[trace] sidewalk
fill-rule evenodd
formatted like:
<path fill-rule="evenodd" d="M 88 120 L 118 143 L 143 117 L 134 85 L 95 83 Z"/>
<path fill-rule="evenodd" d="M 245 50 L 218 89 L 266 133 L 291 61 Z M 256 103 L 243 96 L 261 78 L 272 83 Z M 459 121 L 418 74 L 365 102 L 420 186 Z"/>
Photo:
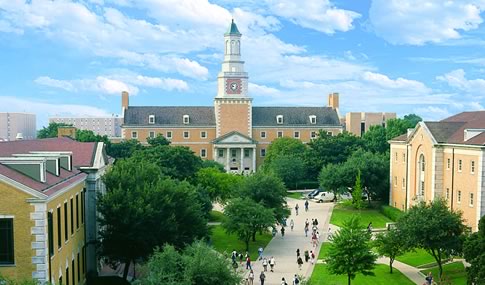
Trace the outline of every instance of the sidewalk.
<path fill-rule="evenodd" d="M 326 233 L 328 230 L 328 223 L 333 207 L 333 203 L 328 203 L 318 204 L 310 201 L 309 211 L 305 213 L 304 206 L 304 200 L 300 200 L 288 198 L 288 204 L 292 211 L 291 215 L 288 219 L 284 238 L 282 238 L 278 226 L 278 234 L 270 242 L 264 250 L 264 256 L 269 258 L 274 255 L 276 264 L 274 272 L 270 272 L 268 267 L 268 272 L 265 273 L 267 285 L 280 285 L 283 276 L 290 285 L 294 274 L 303 275 L 309 279 L 313 270 L 313 266 L 310 262 L 304 263 L 300 271 L 296 262 L 296 251 L 298 247 L 304 261 L 304 250 L 313 250 L 317 258 L 321 246 L 316 248 L 312 247 L 310 232 L 307 238 L 304 233 L 304 225 L 307 218 L 311 224 L 312 218 L 317 218 L 319 222 L 318 230 L 321 234 L 320 238 L 321 242 L 326 239 Z M 259 284 L 259 275 L 263 269 L 261 261 L 253 260 L 253 270 L 255 274 L 255 284 Z M 298 217 L 295 214 L 294 208 L 297 202 L 300 208 Z M 292 218 L 295 224 L 293 233 L 291 230 L 289 224 Z"/>

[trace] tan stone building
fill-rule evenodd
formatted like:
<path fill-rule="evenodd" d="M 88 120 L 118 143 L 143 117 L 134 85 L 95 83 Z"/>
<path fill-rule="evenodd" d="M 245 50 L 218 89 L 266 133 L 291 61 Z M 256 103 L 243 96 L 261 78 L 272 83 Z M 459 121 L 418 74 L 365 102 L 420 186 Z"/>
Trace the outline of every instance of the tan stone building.
<path fill-rule="evenodd" d="M 451 209 L 462 211 L 466 224 L 475 232 L 478 228 L 478 221 L 485 213 L 485 186 L 484 182 L 485 170 L 485 110 L 475 112 L 464 112 L 438 122 L 421 122 L 407 134 L 397 137 L 390 141 L 390 205 L 402 210 L 406 210 L 420 201 L 430 201 L 438 197 L 444 197 Z"/>
<path fill-rule="evenodd" d="M 348 112 L 345 117 L 345 130 L 357 136 L 362 136 L 365 132 L 369 130 L 370 127 L 375 125 L 386 126 L 386 122 L 390 119 L 396 119 L 396 113 L 382 112 Z"/>
<path fill-rule="evenodd" d="M 248 173 L 256 170 L 263 160 L 269 145 L 276 137 L 292 137 L 307 142 L 316 137 L 321 129 L 332 134 L 342 133 L 343 128 L 339 121 L 338 110 L 339 97 L 338 93 L 330 94 L 328 107 L 257 107 L 252 105 L 252 99 L 248 93 L 248 73 L 244 71 L 244 63 L 241 59 L 241 35 L 233 21 L 224 37 L 225 53 L 221 71 L 218 76 L 218 85 L 217 94 L 214 99 L 214 106 L 192 107 L 146 107 L 129 105 L 129 97 L 127 92 L 122 92 L 122 109 L 124 120 L 122 127 L 122 138 L 127 139 L 136 139 L 145 144 L 147 137 L 154 137 L 161 134 L 171 141 L 173 145 L 181 145 L 190 147 L 194 152 L 204 159 L 212 159 L 225 165 L 227 171 L 242 173 Z"/>

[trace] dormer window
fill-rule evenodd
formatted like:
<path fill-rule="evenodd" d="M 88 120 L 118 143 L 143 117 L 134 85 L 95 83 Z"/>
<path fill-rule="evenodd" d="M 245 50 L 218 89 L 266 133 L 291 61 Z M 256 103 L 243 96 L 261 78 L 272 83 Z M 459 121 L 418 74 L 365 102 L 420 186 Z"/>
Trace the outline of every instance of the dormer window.
<path fill-rule="evenodd" d="M 183 118 L 183 124 L 189 124 L 190 118 L 189 120 L 189 115 L 184 115 Z"/>
<path fill-rule="evenodd" d="M 150 124 L 155 124 L 155 115 L 149 115 L 148 122 Z"/>
<path fill-rule="evenodd" d="M 283 115 L 279 115 L 276 117 L 277 123 L 278 124 L 283 124 Z"/>
<path fill-rule="evenodd" d="M 309 118 L 311 124 L 316 124 L 316 116 L 314 115 L 310 115 Z"/>

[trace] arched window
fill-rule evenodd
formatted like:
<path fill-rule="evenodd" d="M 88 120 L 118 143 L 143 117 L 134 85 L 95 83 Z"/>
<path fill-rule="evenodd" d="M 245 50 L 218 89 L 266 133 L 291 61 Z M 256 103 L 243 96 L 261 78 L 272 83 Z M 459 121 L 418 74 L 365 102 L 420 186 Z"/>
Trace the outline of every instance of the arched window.
<path fill-rule="evenodd" d="M 230 54 L 235 54 L 235 50 L 236 48 L 234 39 L 233 41 L 232 39 L 231 44 Z"/>
<path fill-rule="evenodd" d="M 229 40 L 226 40 L 225 50 L 225 54 L 229 54 L 230 52 L 230 44 Z"/>
<path fill-rule="evenodd" d="M 419 190 L 418 195 L 424 198 L 425 190 L 425 166 L 426 164 L 424 154 L 419 155 L 418 170 L 419 186 L 418 184 Z"/>

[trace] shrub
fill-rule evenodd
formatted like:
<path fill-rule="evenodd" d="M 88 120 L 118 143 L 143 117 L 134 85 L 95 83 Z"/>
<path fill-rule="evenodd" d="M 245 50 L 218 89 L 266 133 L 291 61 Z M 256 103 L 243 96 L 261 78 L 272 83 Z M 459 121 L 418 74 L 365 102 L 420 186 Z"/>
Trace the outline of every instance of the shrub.
<path fill-rule="evenodd" d="M 291 184 L 287 186 L 288 190 L 292 190 L 309 189 L 315 189 L 319 188 L 319 182 L 317 181 L 301 181 L 297 183 L 291 183 Z M 299 189 L 296 189 L 297 188 Z"/>
<path fill-rule="evenodd" d="M 405 213 L 394 207 L 386 205 L 382 205 L 380 208 L 380 211 L 382 214 L 390 219 L 395 222 Z"/>

